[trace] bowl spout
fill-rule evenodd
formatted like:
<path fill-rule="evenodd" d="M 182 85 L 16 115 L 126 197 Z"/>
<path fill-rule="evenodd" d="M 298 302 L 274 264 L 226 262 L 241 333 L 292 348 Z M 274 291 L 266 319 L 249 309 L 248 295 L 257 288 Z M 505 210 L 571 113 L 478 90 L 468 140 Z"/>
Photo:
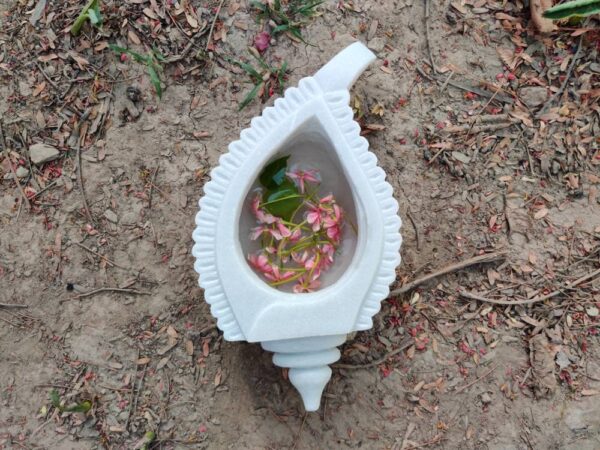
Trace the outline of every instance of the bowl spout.
<path fill-rule="evenodd" d="M 282 367 L 289 368 L 289 379 L 298 391 L 303 401 L 306 411 L 315 411 L 319 409 L 323 391 L 331 377 L 332 372 L 328 365 L 338 360 L 340 356 L 340 352 L 336 347 L 346 341 L 346 335 L 333 335 L 331 336 L 323 336 L 263 342 L 262 346 L 265 350 L 274 352 L 273 361 L 275 365 Z"/>

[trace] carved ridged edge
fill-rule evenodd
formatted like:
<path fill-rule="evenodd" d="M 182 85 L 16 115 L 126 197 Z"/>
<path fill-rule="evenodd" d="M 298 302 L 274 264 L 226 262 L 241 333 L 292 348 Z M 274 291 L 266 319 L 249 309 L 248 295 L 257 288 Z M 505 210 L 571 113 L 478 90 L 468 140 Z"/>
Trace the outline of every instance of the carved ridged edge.
<path fill-rule="evenodd" d="M 258 143 L 275 127 L 296 111 L 305 103 L 316 96 L 322 94 L 318 85 L 311 76 L 301 80 L 298 86 L 287 89 L 283 97 L 276 100 L 273 107 L 266 108 L 260 116 L 252 119 L 251 126 L 240 133 L 240 139 L 231 143 L 228 147 L 229 151 L 219 158 L 219 165 L 211 171 L 211 180 L 204 185 L 204 195 L 199 202 L 200 210 L 195 217 L 196 227 L 193 233 L 194 245 L 191 253 L 196 259 L 194 268 L 199 275 L 199 285 L 203 288 L 206 302 L 211 305 L 211 313 L 217 320 L 218 327 L 223 333 L 226 340 L 230 341 L 245 340 L 245 337 L 236 319 L 219 278 L 216 263 L 216 235 L 220 206 L 223 202 L 226 191 L 237 171 L 257 150 Z"/>
<path fill-rule="evenodd" d="M 349 94 L 346 90 L 326 94 L 325 99 L 341 130 L 348 146 L 354 153 L 363 170 L 367 175 L 374 189 L 378 203 L 382 212 L 384 228 L 384 251 L 368 295 L 360 309 L 355 326 L 355 330 L 366 330 L 372 327 L 372 317 L 381 309 L 381 303 L 389 294 L 389 285 L 396 279 L 396 268 L 400 263 L 400 249 L 402 241 L 400 230 L 402 223 L 397 213 L 399 208 L 398 204 L 393 195 L 393 188 L 385 179 L 385 172 L 377 164 L 377 158 L 369 149 L 368 141 L 360 135 L 360 126 L 354 121 L 349 121 L 353 116 L 352 110 L 349 106 Z"/>

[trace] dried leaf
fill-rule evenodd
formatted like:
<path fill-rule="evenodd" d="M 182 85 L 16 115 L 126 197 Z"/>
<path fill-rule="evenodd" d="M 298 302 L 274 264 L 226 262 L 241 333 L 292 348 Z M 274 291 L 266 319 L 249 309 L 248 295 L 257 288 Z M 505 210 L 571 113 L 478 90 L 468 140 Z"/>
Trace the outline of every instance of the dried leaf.
<path fill-rule="evenodd" d="M 193 356 L 194 350 L 194 346 L 192 341 L 190 340 L 186 340 L 185 342 L 185 346 L 186 352 L 189 356 Z"/>
<path fill-rule="evenodd" d="M 137 45 L 141 45 L 141 41 L 137 35 L 133 30 L 129 30 L 128 33 L 128 38 L 133 44 Z"/>
<path fill-rule="evenodd" d="M 549 211 L 547 208 L 543 207 L 534 214 L 534 219 L 539 220 L 543 218 L 547 215 Z"/>

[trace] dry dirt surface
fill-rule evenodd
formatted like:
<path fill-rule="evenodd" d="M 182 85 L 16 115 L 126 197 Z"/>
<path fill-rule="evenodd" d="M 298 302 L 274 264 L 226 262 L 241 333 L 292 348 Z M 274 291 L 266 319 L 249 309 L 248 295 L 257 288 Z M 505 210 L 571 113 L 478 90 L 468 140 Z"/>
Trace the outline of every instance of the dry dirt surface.
<path fill-rule="evenodd" d="M 84 1 L 3 0 L 0 9 L 0 449 L 417 449 L 600 449 L 600 346 L 598 341 L 600 296 L 600 109 L 599 20 L 560 26 L 553 34 L 537 35 L 522 1 L 462 0 L 434 2 L 406 0 L 324 1 L 311 17 L 291 17 L 298 27 L 279 34 L 248 0 L 100 0 L 101 28 L 86 23 L 77 37 L 68 33 Z M 224 342 L 202 298 L 190 251 L 197 201 L 219 157 L 255 115 L 280 95 L 280 85 L 293 86 L 354 40 L 365 42 L 378 57 L 353 88 L 351 102 L 363 130 L 395 190 L 404 224 L 402 261 L 392 295 L 383 303 L 372 330 L 355 334 L 344 346 L 319 412 L 307 414 L 285 374 L 258 345 Z M 113 43 L 147 56 L 154 47 L 166 60 L 157 62 L 164 92 L 159 100 L 146 68 L 131 55 L 109 49 Z M 238 107 L 254 86 L 246 70 L 234 61 L 249 62 L 262 74 L 287 62 L 287 72 L 265 74 L 266 84 L 241 112 Z M 258 40 L 265 66 L 261 67 L 251 51 L 260 32 L 273 33 L 271 41 Z M 483 255 L 489 262 L 470 264 L 471 258 Z M 421 280 L 446 267 L 445 274 Z"/>

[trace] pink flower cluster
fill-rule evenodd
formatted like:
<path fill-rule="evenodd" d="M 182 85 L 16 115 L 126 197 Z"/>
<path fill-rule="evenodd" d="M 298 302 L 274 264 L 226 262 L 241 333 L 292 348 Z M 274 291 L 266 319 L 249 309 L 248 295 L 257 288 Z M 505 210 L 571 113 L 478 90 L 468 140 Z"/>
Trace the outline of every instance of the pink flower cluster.
<path fill-rule="evenodd" d="M 330 194 L 320 198 L 317 193 L 319 181 L 317 170 L 296 171 L 285 174 L 295 182 L 302 197 L 302 202 L 289 220 L 285 220 L 268 212 L 263 201 L 263 192 L 258 193 L 252 200 L 251 208 L 258 225 L 251 230 L 250 237 L 253 241 L 260 239 L 261 247 L 256 253 L 248 255 L 249 264 L 256 270 L 273 286 L 280 286 L 293 283 L 293 292 L 298 293 L 311 292 L 319 288 L 321 275 L 333 265 L 336 251 L 341 244 L 344 215 L 342 208 L 336 203 L 334 196 Z M 308 182 L 315 186 L 310 194 L 307 188 Z"/>

